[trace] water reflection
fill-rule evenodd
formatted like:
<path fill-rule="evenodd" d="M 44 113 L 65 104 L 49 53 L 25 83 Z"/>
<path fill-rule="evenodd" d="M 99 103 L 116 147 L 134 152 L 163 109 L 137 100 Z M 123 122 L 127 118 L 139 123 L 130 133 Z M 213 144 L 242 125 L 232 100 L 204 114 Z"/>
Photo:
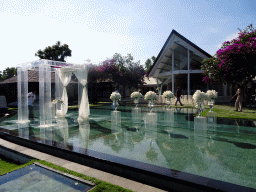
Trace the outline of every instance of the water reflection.
<path fill-rule="evenodd" d="M 175 121 L 174 118 L 174 114 L 173 110 L 167 110 L 164 114 L 164 119 L 162 127 L 163 126 L 165 130 L 165 132 L 166 130 L 168 134 L 170 137 L 170 132 L 171 134 L 174 130 Z"/>
<path fill-rule="evenodd" d="M 158 156 L 158 154 L 155 149 L 153 145 L 153 141 L 151 140 L 150 144 L 149 149 L 146 153 L 146 158 L 151 161 L 153 161 L 153 162 L 157 160 Z"/>
<path fill-rule="evenodd" d="M 27 123 L 18 123 L 17 122 L 18 126 L 19 137 L 26 139 L 29 139 L 29 129 L 30 125 L 29 122 L 25 122 Z"/>
<path fill-rule="evenodd" d="M 125 144 L 125 139 L 124 132 L 121 126 L 121 112 L 119 111 L 111 111 L 111 130 L 112 134 L 105 136 L 104 137 L 104 144 L 105 144 L 111 147 L 112 150 L 116 152 L 119 152 L 124 148 Z"/>
<path fill-rule="evenodd" d="M 115 156 L 160 166 L 169 169 L 175 169 L 172 173 L 175 177 L 179 175 L 180 171 L 203 176 L 256 188 L 256 181 L 255 177 L 256 171 L 254 160 L 256 157 L 255 127 L 247 127 L 248 123 L 239 120 L 225 121 L 228 124 L 222 124 L 214 128 L 210 124 L 209 119 L 199 119 L 193 117 L 190 113 L 192 109 L 181 109 L 178 112 L 174 107 L 170 110 L 163 110 L 157 113 L 150 113 L 132 110 L 116 113 L 107 109 L 104 118 L 99 118 L 99 113 L 104 113 L 95 109 L 88 120 L 81 122 L 75 121 L 77 115 L 71 115 L 67 118 L 60 118 L 56 119 L 56 126 L 49 128 L 33 128 L 32 124 L 28 125 L 19 125 L 15 124 L 17 131 L 15 133 L 24 138 L 34 135 L 46 143 L 55 146 L 55 143 L 65 144 L 66 149 L 74 150 L 79 147 L 79 152 L 85 154 L 88 150 L 97 151 L 109 154 L 111 156 Z M 69 143 L 71 140 L 74 147 Z"/>
<path fill-rule="evenodd" d="M 56 135 L 60 138 L 62 139 L 59 141 L 63 141 L 64 145 L 66 145 L 68 141 L 69 135 L 69 127 L 67 119 L 64 117 L 62 118 L 57 118 L 56 120 L 57 126 L 55 127 L 56 133 Z"/>
<path fill-rule="evenodd" d="M 51 146 L 53 145 L 53 134 L 54 136 L 53 132 L 53 128 L 51 127 L 42 127 L 38 128 L 40 129 L 40 142 Z"/>
<path fill-rule="evenodd" d="M 88 148 L 90 133 L 90 126 L 89 119 L 83 119 L 83 121 L 79 121 L 78 124 L 79 122 L 79 152 L 83 153 L 84 154 Z"/>
<path fill-rule="evenodd" d="M 151 140 L 155 140 L 157 137 L 157 113 L 146 113 L 145 120 L 146 124 L 145 122 L 146 139 L 147 138 Z"/>

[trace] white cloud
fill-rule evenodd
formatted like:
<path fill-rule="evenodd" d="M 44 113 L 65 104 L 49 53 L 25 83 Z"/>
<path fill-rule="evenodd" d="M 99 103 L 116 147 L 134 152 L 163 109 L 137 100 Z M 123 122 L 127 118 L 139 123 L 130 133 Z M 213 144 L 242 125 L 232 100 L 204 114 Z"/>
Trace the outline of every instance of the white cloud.
<path fill-rule="evenodd" d="M 233 33 L 233 34 L 227 36 L 222 42 L 222 43 L 218 44 L 215 46 L 219 49 L 220 49 L 222 45 L 223 42 L 224 43 L 226 41 L 230 41 L 238 37 L 239 36 L 238 31 L 237 33 Z"/>

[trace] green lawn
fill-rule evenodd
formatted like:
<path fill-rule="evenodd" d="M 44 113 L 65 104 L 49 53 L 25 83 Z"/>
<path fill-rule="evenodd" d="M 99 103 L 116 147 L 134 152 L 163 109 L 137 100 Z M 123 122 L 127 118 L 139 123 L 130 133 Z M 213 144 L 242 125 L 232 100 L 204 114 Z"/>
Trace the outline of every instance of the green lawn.
<path fill-rule="evenodd" d="M 2 158 L 0 158 L 0 176 L 12 171 L 19 169 L 32 164 L 35 160 L 33 160 L 25 164 L 19 165 L 12 161 L 8 159 Z"/>
<path fill-rule="evenodd" d="M 234 106 L 226 105 L 214 105 L 213 110 L 215 112 L 216 112 L 217 117 L 226 118 L 244 119 L 247 119 L 256 120 L 256 109 L 243 108 L 242 112 L 240 112 L 234 111 L 235 107 Z M 206 116 L 207 115 L 207 111 L 209 111 L 208 105 L 207 108 L 202 112 L 202 116 Z"/>
<path fill-rule="evenodd" d="M 16 163 L 6 159 L 0 159 L 0 176 L 7 173 L 24 167 L 30 165 L 34 162 L 37 162 L 43 164 L 47 166 L 66 173 L 76 176 L 89 181 L 90 181 L 97 185 L 96 186 L 95 188 L 90 191 L 95 192 L 99 192 L 103 191 L 112 192 L 133 192 L 130 190 L 126 189 L 119 186 L 108 183 L 95 178 L 84 175 L 70 170 L 56 165 L 50 163 L 45 161 L 39 160 L 32 160 L 29 162 L 25 164 L 21 165 L 17 165 Z"/>

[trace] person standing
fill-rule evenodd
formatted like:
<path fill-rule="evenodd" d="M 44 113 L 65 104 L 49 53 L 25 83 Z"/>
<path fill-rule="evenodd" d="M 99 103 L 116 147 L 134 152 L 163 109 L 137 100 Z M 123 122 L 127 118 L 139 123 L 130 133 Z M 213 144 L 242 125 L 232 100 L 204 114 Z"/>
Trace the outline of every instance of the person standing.
<path fill-rule="evenodd" d="M 179 102 L 182 107 L 183 105 L 180 100 L 181 96 L 181 92 L 179 88 L 178 88 L 176 92 L 176 97 L 177 99 L 175 103 L 175 106 L 177 106 L 177 102 Z"/>
<path fill-rule="evenodd" d="M 241 86 L 237 84 L 237 89 L 236 94 L 230 99 L 234 99 L 235 96 L 237 96 L 235 104 L 235 110 L 233 111 L 238 111 L 238 106 L 239 108 L 240 113 L 242 111 L 242 107 L 243 93 Z"/>
<path fill-rule="evenodd" d="M 35 100 L 35 95 L 36 91 L 32 91 L 34 92 L 29 92 L 28 95 L 28 103 L 29 115 L 29 119 L 35 120 L 34 119 L 33 108 L 33 104 Z"/>

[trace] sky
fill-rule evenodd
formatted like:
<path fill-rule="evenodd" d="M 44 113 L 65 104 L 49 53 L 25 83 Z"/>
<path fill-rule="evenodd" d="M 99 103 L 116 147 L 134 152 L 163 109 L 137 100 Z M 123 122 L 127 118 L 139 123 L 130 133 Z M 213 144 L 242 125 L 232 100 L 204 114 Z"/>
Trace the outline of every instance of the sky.
<path fill-rule="evenodd" d="M 40 59 L 34 55 L 39 49 L 43 50 L 45 47 L 54 45 L 58 40 L 63 44 L 68 44 L 72 52 L 72 57 L 68 57 L 65 61 L 77 64 L 81 64 L 86 63 L 86 59 L 90 59 L 92 63 L 97 64 L 111 57 L 116 53 L 120 53 L 124 56 L 130 53 L 134 57 L 134 61 L 139 61 L 143 65 L 147 58 L 158 55 L 168 37 L 173 29 L 211 55 L 214 55 L 224 41 L 237 37 L 238 28 L 243 29 L 250 24 L 256 25 L 256 0 L 10 0 L 0 0 L 0 54 L 1 58 L 0 71 L 2 71 L 8 67 L 15 67 L 19 64 Z"/>

